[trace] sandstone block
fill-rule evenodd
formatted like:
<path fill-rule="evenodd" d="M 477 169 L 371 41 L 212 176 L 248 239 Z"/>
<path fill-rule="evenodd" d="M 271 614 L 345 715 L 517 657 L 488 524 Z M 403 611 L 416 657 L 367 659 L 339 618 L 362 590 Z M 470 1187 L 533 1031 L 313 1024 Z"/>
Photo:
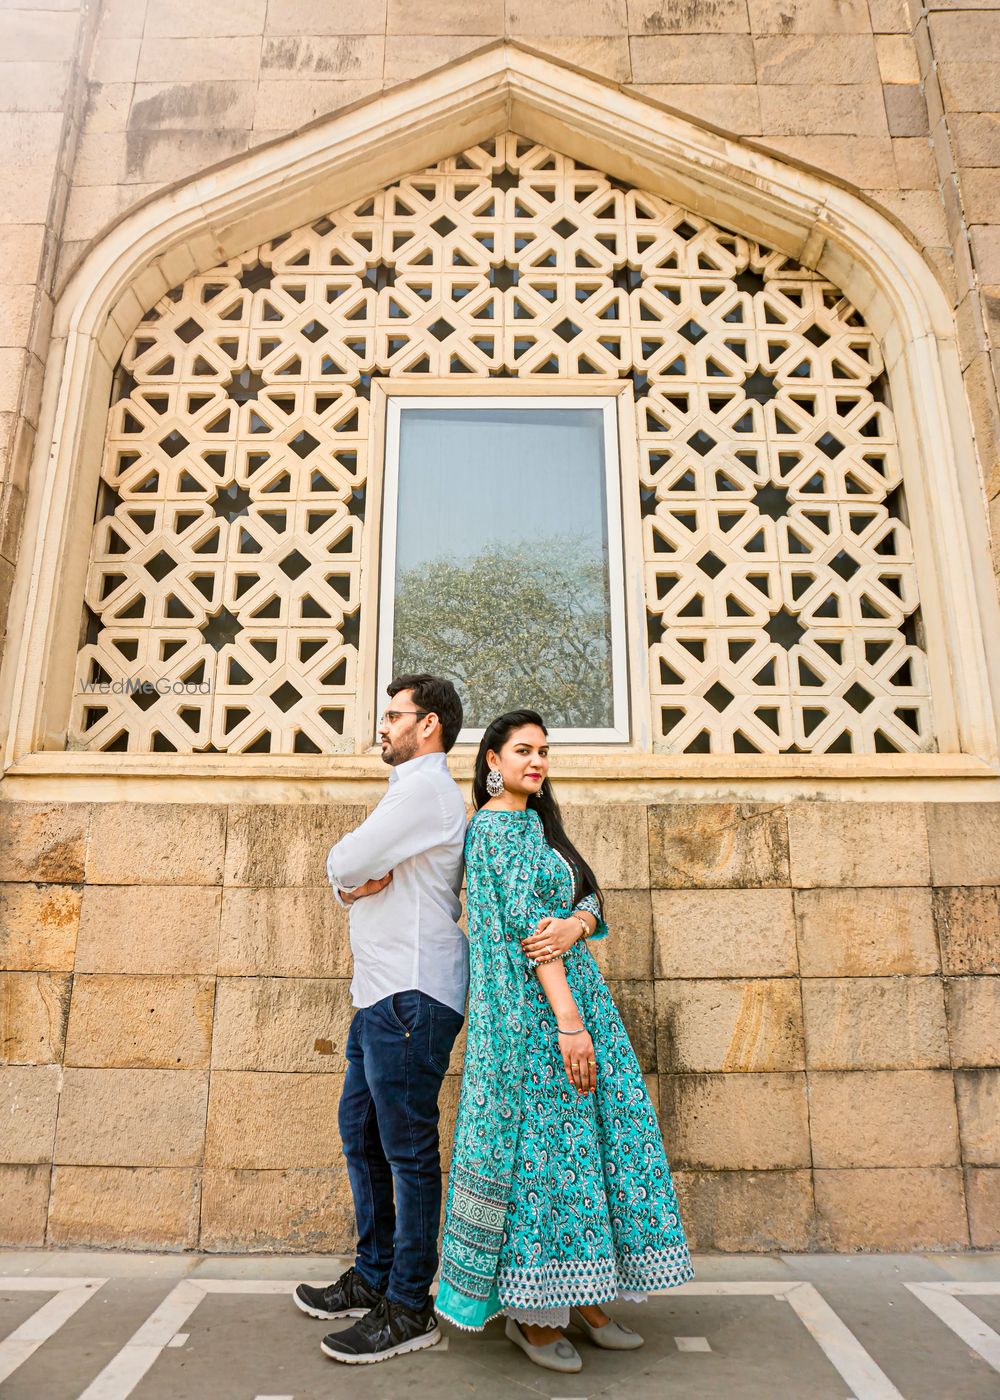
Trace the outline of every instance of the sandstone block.
<path fill-rule="evenodd" d="M 257 88 L 254 83 L 220 79 L 189 83 L 136 83 L 128 117 L 128 126 L 131 131 L 167 130 L 173 132 L 184 130 L 245 130 L 253 126 Z M 277 124 L 291 127 L 298 124 L 292 116 Z M 292 94 L 285 88 L 286 98 Z"/>
<path fill-rule="evenodd" d="M 138 37 L 117 35 L 109 30 L 103 28 L 98 33 L 92 53 L 90 68 L 90 80 L 101 84 L 134 83 L 138 64 L 141 41 Z"/>
<path fill-rule="evenodd" d="M 212 1079 L 205 1147 L 205 1166 L 246 1169 L 305 1168 L 328 1168 L 342 1163 L 342 1153 L 337 1124 L 337 1110 L 343 1083 L 343 1074 L 302 1074 L 215 1072 Z"/>
<path fill-rule="evenodd" d="M 734 34 L 662 35 L 646 37 L 633 37 L 630 42 L 633 80 L 638 83 L 717 83 L 752 84 L 755 80 L 753 46 L 749 36 Z"/>
<path fill-rule="evenodd" d="M 972 1248 L 993 1249 L 1000 1247 L 1000 1169 L 990 1168 L 969 1168 L 965 1174 L 965 1190 L 970 1230 L 970 1243 Z"/>
<path fill-rule="evenodd" d="M 36 289 L 28 284 L 17 286 L 0 286 L 0 344 L 5 348 L 25 345 L 29 342 L 36 299 Z"/>
<path fill-rule="evenodd" d="M 250 134 L 247 130 L 195 131 L 170 132 L 159 130 L 132 130 L 127 135 L 124 153 L 126 164 L 125 179 L 130 183 L 165 183 L 179 180 L 245 151 L 250 143 Z M 102 183 L 99 168 L 96 183 Z"/>
<path fill-rule="evenodd" d="M 948 235 L 945 219 L 945 212 L 939 192 L 935 190 L 871 190 L 868 194 L 878 205 L 895 215 L 922 248 L 944 246 L 948 243 Z"/>
<path fill-rule="evenodd" d="M 796 887 L 835 886 L 915 886 L 929 884 L 928 842 L 924 814 L 920 804 L 847 802 L 798 802 L 788 809 L 792 883 Z"/>
<path fill-rule="evenodd" d="M 61 1099 L 54 1160 L 61 1164 L 100 1166 L 194 1166 L 201 1162 L 208 1092 L 208 1073 L 183 1070 L 115 1069 L 73 1069 L 66 1069 Z"/>
<path fill-rule="evenodd" d="M 318 77 L 350 79 L 382 78 L 385 41 L 382 34 L 367 35 L 323 36 L 265 37 L 260 60 L 260 77 L 295 79 Z"/>
<path fill-rule="evenodd" d="M 694 118 L 742 135 L 759 135 L 761 128 L 760 110 L 757 86 L 749 84 L 668 84 L 634 84 L 632 90 L 662 103 L 671 108 Z"/>
<path fill-rule="evenodd" d="M 941 983 L 938 977 L 914 978 L 882 978 L 852 977 L 804 980 L 801 987 L 805 1026 L 807 1063 L 810 1070 L 913 1069 L 949 1067 L 948 1040 Z"/>
<path fill-rule="evenodd" d="M 388 0 L 386 31 L 387 35 L 450 35 L 454 34 L 496 37 L 504 34 L 504 0 Z M 614 0 L 584 0 L 580 7 L 584 15 L 591 15 L 595 24 L 608 17 L 616 8 Z M 523 18 L 512 12 L 507 33 L 516 34 L 516 25 L 530 25 L 537 16 L 531 0 L 523 0 L 518 8 Z M 579 31 L 590 33 L 601 33 L 606 31 L 596 28 Z M 624 0 L 619 1 L 624 12 Z"/>
<path fill-rule="evenodd" d="M 695 980 L 657 981 L 656 988 L 657 1068 L 662 1072 L 756 1072 L 804 1069 L 803 1034 L 798 982 L 788 979 L 745 981 L 728 980 L 710 981 Z"/>
<path fill-rule="evenodd" d="M 702 1168 L 739 1171 L 808 1167 L 810 1163 L 805 1083 L 805 1075 L 796 1073 L 767 1073 L 759 1074 L 709 1074 L 659 1075 L 660 1122 L 671 1168 Z"/>
<path fill-rule="evenodd" d="M 0 1167 L 0 1241 L 4 1246 L 37 1248 L 44 1246 L 51 1170 L 47 1163 L 33 1166 L 8 1165 Z"/>
<path fill-rule="evenodd" d="M 921 85 L 914 83 L 887 85 L 884 89 L 884 102 L 889 132 L 892 137 L 910 137 L 927 136 L 929 129 L 927 105 Z"/>
<path fill-rule="evenodd" d="M 970 224 L 994 224 L 1000 221 L 1000 170 L 993 168 L 973 168 L 963 172 L 961 182 L 967 217 Z M 1000 63 L 997 67 L 997 91 L 1000 92 Z"/>
<path fill-rule="evenodd" d="M 213 1069 L 332 1072 L 337 1074 L 345 1070 L 344 1049 L 353 1012 L 347 979 L 265 978 L 220 978 L 218 983 L 212 1056 Z"/>
<path fill-rule="evenodd" d="M 843 133 L 860 136 L 911 135 L 917 132 L 887 130 L 883 88 L 879 82 L 840 85 L 827 83 L 799 84 L 776 84 L 760 87 L 762 125 L 764 131 L 776 134 L 822 134 Z M 904 91 L 904 87 L 885 91 Z"/>
<path fill-rule="evenodd" d="M 937 74 L 944 103 L 949 112 L 989 112 L 996 106 L 998 87 L 1000 83 L 1000 63 L 995 57 L 990 59 L 984 51 L 979 60 L 958 62 L 944 61 L 937 64 Z"/>
<path fill-rule="evenodd" d="M 917 189 L 932 190 L 936 188 L 937 172 L 929 139 L 924 137 L 893 137 L 892 145 L 898 184 L 902 190 Z"/>
<path fill-rule="evenodd" d="M 979 225 L 971 229 L 971 236 L 973 259 L 977 272 L 983 283 L 993 284 L 1000 282 L 1000 230 L 993 227 Z M 973 216 L 969 213 L 970 222 Z"/>
<path fill-rule="evenodd" d="M 818 42 L 813 34 L 798 33 L 791 35 L 767 35 L 753 39 L 753 57 L 755 61 L 757 81 L 763 84 L 783 83 L 792 84 L 802 83 L 853 84 L 877 81 L 880 76 L 880 65 L 876 55 L 875 41 L 870 34 L 845 34 L 831 35 Z"/>
<path fill-rule="evenodd" d="M 6 1064 L 44 1064 L 61 1062 L 65 1037 L 71 982 L 71 975 L 31 972 L 0 972 L 0 1060 Z"/>
<path fill-rule="evenodd" d="M 225 807 L 196 804 L 111 802 L 99 804 L 94 808 L 87 854 L 87 883 L 131 885 L 209 885 L 221 882 L 226 823 Z"/>
<path fill-rule="evenodd" d="M 83 893 L 76 961 L 77 973 L 180 974 L 214 974 L 217 965 L 222 891 L 210 886 L 142 886 L 86 885 Z"/>
<path fill-rule="evenodd" d="M 54 1168 L 49 1219 L 49 1242 L 53 1244 L 136 1249 L 191 1249 L 197 1242 L 199 1211 L 199 1175 L 196 1170 L 180 1168 L 132 1168 L 64 1165 Z"/>
<path fill-rule="evenodd" d="M 353 1206 L 345 1164 L 330 1168 L 264 1171 L 207 1169 L 204 1174 L 200 1247 L 205 1250 L 236 1252 L 307 1252 L 342 1253 L 353 1248 L 356 1239 Z"/>
<path fill-rule="evenodd" d="M 20 224 L 0 226 L 0 281 L 11 284 L 33 284 L 37 281 L 44 248 L 45 229 L 43 224 Z"/>
<path fill-rule="evenodd" d="M 0 967 L 11 970 L 68 971 L 73 967 L 81 900 L 80 890 L 67 885 L 9 884 L 0 886 Z"/>
<path fill-rule="evenodd" d="M 929 28 L 936 56 L 942 62 L 979 62 L 984 55 L 1000 53 L 1000 13 L 968 9 L 960 12 L 948 13 L 935 12 L 929 16 Z"/>
<path fill-rule="evenodd" d="M 788 844 L 784 808 L 759 804 L 710 803 L 662 805 L 649 807 L 650 882 L 654 887 L 675 888 L 762 887 L 788 885 Z"/>
<path fill-rule="evenodd" d="M 823 1249 L 843 1251 L 903 1251 L 933 1249 L 961 1249 L 968 1245 L 968 1231 L 960 1170 L 956 1168 L 820 1170 L 814 1171 L 818 1240 Z"/>
<path fill-rule="evenodd" d="M 204 36 L 191 37 L 153 38 L 147 34 L 141 42 L 135 78 L 138 82 L 189 81 L 216 80 L 221 72 L 232 80 L 253 81 L 257 79 L 261 61 L 261 40 L 251 36 L 240 37 Z"/>
<path fill-rule="evenodd" d="M 593 36 L 562 32 L 527 36 L 523 42 L 542 53 L 618 82 L 627 83 L 631 77 L 631 65 L 629 41 L 625 34 L 610 36 L 601 35 Z"/>
<path fill-rule="evenodd" d="M 962 977 L 946 981 L 946 993 L 952 1062 L 953 1067 L 1000 1066 L 1000 977 Z"/>
<path fill-rule="evenodd" d="M 208 1066 L 211 1043 L 215 983 L 213 978 L 165 976 L 88 974 L 75 977 L 66 1048 L 66 1064 L 84 1067 L 162 1069 L 198 1069 Z"/>
<path fill-rule="evenodd" d="M 634 35 L 673 34 L 745 33 L 749 30 L 745 0 L 714 0 L 707 6 L 703 0 L 672 0 L 669 5 L 659 0 L 628 0 L 629 32 Z"/>
<path fill-rule="evenodd" d="M 684 1170 L 673 1174 L 683 1224 L 689 1245 L 694 1251 L 751 1252 L 802 1251 L 810 1249 L 812 1236 L 813 1200 L 812 1180 L 810 1171 L 710 1172 Z"/>
<path fill-rule="evenodd" d="M 43 803 L 11 801 L 0 804 L 0 880 L 37 882 L 74 883 L 84 879 L 84 848 L 90 808 L 84 803 Z"/>
<path fill-rule="evenodd" d="M 202 36 L 208 38 L 257 35 L 263 31 L 267 0 L 215 0 L 210 11 L 196 0 L 158 0 L 157 6 L 147 14 L 143 32 L 145 36 L 158 38 Z"/>
<path fill-rule="evenodd" d="M 880 188 L 893 184 L 894 166 L 891 141 L 887 136 L 869 137 L 848 137 L 841 134 L 827 135 L 800 135 L 785 136 L 769 134 L 761 141 L 767 148 L 862 188 Z"/>
<path fill-rule="evenodd" d="M 933 893 L 935 918 L 941 949 L 943 971 L 947 974 L 1000 974 L 1000 942 L 996 933 L 1000 928 L 1000 887 L 937 888 Z"/>
<path fill-rule="evenodd" d="M 894 33 L 909 34 L 912 26 L 907 0 L 869 0 L 869 6 L 872 28 L 876 34 Z"/>
<path fill-rule="evenodd" d="M 643 890 L 609 890 L 605 892 L 605 918 L 610 932 L 605 938 L 591 941 L 588 945 L 605 977 L 619 979 L 649 979 L 653 974 L 652 929 L 652 910 L 650 892 Z"/>
<path fill-rule="evenodd" d="M 1000 803 L 957 803 L 928 803 L 926 808 L 927 828 L 933 884 L 938 885 L 1000 885 Z"/>
<path fill-rule="evenodd" d="M 810 1120 L 814 1167 L 918 1167 L 954 1165 L 959 1159 L 957 1122 L 951 1072 L 938 1070 L 887 1071 L 809 1072 Z"/>
<path fill-rule="evenodd" d="M 785 34 L 792 33 L 820 34 L 833 33 L 869 33 L 871 21 L 866 0 L 837 0 L 837 4 L 830 4 L 828 0 L 769 0 L 748 0 L 751 30 L 756 34 L 771 33 Z"/>
<path fill-rule="evenodd" d="M 253 122 L 258 131 L 278 131 L 292 129 L 370 96 L 382 87 L 379 78 L 339 80 L 305 80 L 297 82 L 262 80 L 257 88 Z M 386 82 L 400 81 L 411 73 L 389 78 L 389 56 L 387 47 L 386 66 Z M 439 64 L 428 64 L 425 71 Z M 443 40 L 445 44 L 455 41 Z"/>
<path fill-rule="evenodd" d="M 968 1165 L 1000 1167 L 1000 1069 L 992 1067 L 978 1070 L 958 1070 L 955 1075 L 955 1084 L 961 1139 L 963 1161 Z"/>
<path fill-rule="evenodd" d="M 225 864 L 225 884 L 240 886 L 308 885 L 329 888 L 326 872 L 326 859 L 330 848 L 345 834 L 361 824 L 368 813 L 362 805 L 301 804 L 289 806 L 273 804 L 235 805 L 230 809 Z"/>
<path fill-rule="evenodd" d="M 61 1070 L 57 1065 L 11 1067 L 0 1071 L 0 1101 L 5 1107 L 0 1119 L 0 1163 L 21 1164 L 47 1163 L 51 1161 L 59 1095 Z"/>
<path fill-rule="evenodd" d="M 219 942 L 219 971 L 222 976 L 351 977 L 352 969 L 347 912 L 336 903 L 329 888 L 233 888 L 223 891 L 221 936 Z"/>
<path fill-rule="evenodd" d="M 949 117 L 949 128 L 954 143 L 955 159 L 962 167 L 1000 166 L 1000 114 L 989 111 L 964 113 L 956 112 Z"/>
<path fill-rule="evenodd" d="M 646 810 L 642 805 L 627 803 L 566 805 L 563 810 L 567 832 L 578 849 L 591 866 L 600 885 L 610 889 L 644 889 L 650 886 Z"/>
<path fill-rule="evenodd" d="M 265 33 L 282 35 L 299 34 L 310 35 L 384 32 L 387 18 L 387 0 L 374 0 L 362 9 L 353 4 L 351 0 L 268 0 Z"/>
<path fill-rule="evenodd" d="M 888 84 L 907 83 L 912 84 L 919 83 L 920 77 L 919 65 L 915 43 L 909 34 L 879 34 L 876 39 L 876 49 L 879 72 L 883 83 Z"/>
<path fill-rule="evenodd" d="M 655 976 L 671 978 L 784 977 L 797 972 L 791 891 L 762 889 L 713 889 L 709 890 L 657 890 L 653 892 L 654 950 Z"/>
<path fill-rule="evenodd" d="M 69 62 L 73 60 L 76 46 L 78 17 L 75 12 L 22 8 L 0 10 L 0 51 L 9 63 L 35 60 L 43 53 L 50 61 Z"/>
<path fill-rule="evenodd" d="M 915 887 L 892 889 L 873 886 L 860 889 L 840 888 L 796 890 L 794 897 L 799 963 L 803 977 L 860 977 L 931 974 L 938 971 L 938 954 L 930 890 Z"/>
<path fill-rule="evenodd" d="M 618 1009 L 641 1069 L 645 1072 L 655 1072 L 657 1068 L 657 1038 L 653 986 L 651 982 L 631 980 L 618 981 L 613 980 L 608 983 L 611 994 Z"/>

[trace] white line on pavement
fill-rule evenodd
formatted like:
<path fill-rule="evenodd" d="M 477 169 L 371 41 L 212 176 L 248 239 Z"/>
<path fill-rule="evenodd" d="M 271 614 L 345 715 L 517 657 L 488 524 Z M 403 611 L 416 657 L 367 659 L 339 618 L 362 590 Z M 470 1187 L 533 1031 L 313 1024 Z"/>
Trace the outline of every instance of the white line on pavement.
<path fill-rule="evenodd" d="M 932 1282 L 928 1283 L 906 1283 L 906 1287 L 970 1347 L 995 1370 L 1000 1371 L 1000 1335 L 960 1301 L 955 1295 L 978 1296 L 1000 1296 L 1000 1283 L 982 1282 Z"/>
<path fill-rule="evenodd" d="M 0 1281 L 0 1291 L 32 1291 L 53 1292 L 56 1296 L 46 1302 L 0 1343 L 0 1382 L 4 1381 L 65 1323 L 88 1299 L 94 1296 L 107 1279 L 101 1278 L 63 1278 L 30 1276 L 21 1278 L 5 1278 Z"/>
<path fill-rule="evenodd" d="M 705 1337 L 674 1336 L 674 1341 L 678 1350 L 685 1353 L 704 1352 L 710 1352 L 712 1348 Z"/>

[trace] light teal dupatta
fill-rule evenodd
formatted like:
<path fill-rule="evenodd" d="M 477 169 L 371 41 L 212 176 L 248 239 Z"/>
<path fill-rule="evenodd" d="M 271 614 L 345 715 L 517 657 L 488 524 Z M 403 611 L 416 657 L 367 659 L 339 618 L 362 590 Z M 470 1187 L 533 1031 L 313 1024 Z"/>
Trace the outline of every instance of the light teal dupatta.
<path fill-rule="evenodd" d="M 471 821 L 465 847 L 468 925 L 470 933 L 470 984 L 467 1045 L 447 1196 L 437 1311 L 459 1326 L 477 1331 L 503 1310 L 496 1288 L 497 1267 L 510 1196 L 522 1113 L 525 1047 L 524 1024 L 527 959 L 519 942 L 546 912 L 533 893 L 539 865 L 548 850 L 538 814 L 527 812 L 479 811 Z"/>

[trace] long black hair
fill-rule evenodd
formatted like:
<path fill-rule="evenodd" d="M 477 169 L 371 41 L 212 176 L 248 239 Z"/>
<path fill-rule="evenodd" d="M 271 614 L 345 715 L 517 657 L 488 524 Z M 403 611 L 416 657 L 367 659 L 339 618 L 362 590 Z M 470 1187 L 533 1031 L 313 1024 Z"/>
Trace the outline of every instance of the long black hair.
<path fill-rule="evenodd" d="M 591 893 L 597 897 L 603 918 L 604 904 L 603 894 L 590 866 L 573 845 L 565 831 L 560 809 L 547 776 L 538 793 L 527 796 L 527 806 L 539 814 L 547 844 L 568 861 L 575 874 L 574 904 Z M 547 729 L 540 715 L 531 709 L 519 709 L 501 715 L 494 719 L 484 732 L 477 755 L 473 783 L 473 801 L 477 811 L 490 799 L 486 783 L 489 770 L 486 753 L 491 750 L 498 754 L 513 731 L 527 725 L 536 725 L 547 735 Z"/>

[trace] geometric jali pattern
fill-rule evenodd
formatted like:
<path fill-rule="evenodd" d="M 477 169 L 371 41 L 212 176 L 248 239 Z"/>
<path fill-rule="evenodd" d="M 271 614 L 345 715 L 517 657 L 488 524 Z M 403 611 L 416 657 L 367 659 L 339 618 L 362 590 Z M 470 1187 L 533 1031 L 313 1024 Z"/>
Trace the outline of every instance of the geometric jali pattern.
<path fill-rule="evenodd" d="M 368 394 L 373 377 L 519 378 L 632 380 L 636 397 L 654 746 L 659 752 L 909 752 L 933 747 L 928 678 L 896 440 L 879 345 L 854 308 L 827 282 L 781 256 L 677 207 L 511 134 L 469 150 L 184 283 L 149 312 L 123 351 L 109 417 L 71 724 L 71 747 L 134 752 L 351 752 L 371 739 L 355 733 L 361 566 L 365 511 Z"/>

